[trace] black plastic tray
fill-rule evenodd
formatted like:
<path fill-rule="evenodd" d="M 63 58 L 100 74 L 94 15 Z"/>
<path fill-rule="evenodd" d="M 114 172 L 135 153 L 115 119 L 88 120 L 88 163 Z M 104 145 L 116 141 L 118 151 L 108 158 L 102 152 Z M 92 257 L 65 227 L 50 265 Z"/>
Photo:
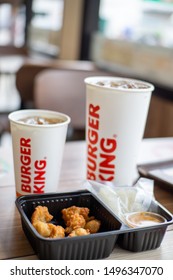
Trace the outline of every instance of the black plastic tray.
<path fill-rule="evenodd" d="M 168 226 L 173 223 L 173 218 L 172 214 L 155 200 L 152 201 L 149 211 L 157 213 L 166 218 L 167 222 L 150 227 L 132 228 L 127 227 L 123 222 L 119 220 L 113 212 L 96 197 L 87 190 L 73 192 L 45 194 L 41 195 L 34 195 L 22 196 L 16 199 L 16 205 L 21 216 L 22 224 L 23 229 L 34 250 L 40 259 L 82 259 L 102 259 L 109 256 L 117 243 L 122 248 L 130 251 L 137 252 L 154 249 L 158 248 L 161 244 Z M 47 206 L 51 214 L 59 221 L 61 220 L 61 215 L 60 211 L 64 208 L 69 207 L 73 205 L 77 206 L 90 208 L 90 216 L 94 215 L 97 219 L 101 220 L 102 227 L 98 233 L 85 236 L 69 238 L 55 239 L 41 237 L 32 225 L 30 219 L 35 207 L 39 205 Z"/>
<path fill-rule="evenodd" d="M 119 220 L 104 207 L 102 203 L 97 200 L 92 194 L 87 191 L 80 191 L 76 192 L 66 193 L 57 194 L 59 193 L 52 194 L 34 195 L 22 196 L 16 199 L 16 205 L 20 213 L 22 222 L 22 226 L 25 233 L 34 250 L 40 259 L 57 259 L 61 260 L 68 259 L 100 259 L 108 257 L 113 250 L 122 224 Z M 64 208 L 69 207 L 73 205 L 83 207 L 88 207 L 90 210 L 90 216 L 94 215 L 98 219 L 101 221 L 101 227 L 99 233 L 89 235 L 85 236 L 68 238 L 68 237 L 57 239 L 45 238 L 40 235 L 31 224 L 31 216 L 36 206 L 38 205 L 47 206 L 51 214 L 59 221 L 62 219 L 60 211 Z"/>

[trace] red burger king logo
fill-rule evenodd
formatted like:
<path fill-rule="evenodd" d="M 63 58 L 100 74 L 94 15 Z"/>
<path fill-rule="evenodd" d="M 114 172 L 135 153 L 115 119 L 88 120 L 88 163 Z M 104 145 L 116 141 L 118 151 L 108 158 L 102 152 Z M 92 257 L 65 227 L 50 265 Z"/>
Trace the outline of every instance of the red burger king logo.
<path fill-rule="evenodd" d="M 103 138 L 99 139 L 99 134 L 100 114 L 99 116 L 100 110 L 100 106 L 98 105 L 89 104 L 88 110 L 88 133 L 87 138 L 88 136 L 87 153 L 87 179 L 94 180 L 99 179 L 97 180 L 106 181 L 113 181 L 115 178 L 115 162 L 116 158 L 115 151 L 117 147 L 117 143 L 116 139 L 112 138 Z M 99 158 L 99 162 L 98 164 L 98 160 Z"/>
<path fill-rule="evenodd" d="M 31 164 L 32 166 L 31 157 L 31 139 L 21 138 L 20 141 L 20 159 L 21 167 L 20 165 L 21 180 L 21 184 L 20 188 L 22 192 L 39 194 L 44 193 L 45 185 L 45 176 L 46 172 L 45 168 L 47 163 L 45 159 L 40 160 L 36 160 L 34 163 L 34 179 L 32 184 L 31 175 Z"/>

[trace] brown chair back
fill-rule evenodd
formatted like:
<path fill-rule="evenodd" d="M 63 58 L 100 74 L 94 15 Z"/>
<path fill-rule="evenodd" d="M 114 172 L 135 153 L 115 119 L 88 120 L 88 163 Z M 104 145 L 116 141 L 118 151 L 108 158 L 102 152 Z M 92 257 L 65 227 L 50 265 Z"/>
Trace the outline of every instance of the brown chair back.
<path fill-rule="evenodd" d="M 21 108 L 31 108 L 35 107 L 34 100 L 34 84 L 35 78 L 37 74 L 44 70 L 48 69 L 67 70 L 76 71 L 74 70 L 85 71 L 92 71 L 96 68 L 95 64 L 89 61 L 80 61 L 52 60 L 46 60 L 44 61 L 40 61 L 32 62 L 34 61 L 29 61 L 23 64 L 16 73 L 16 87 L 20 95 L 21 101 Z"/>
<path fill-rule="evenodd" d="M 45 70 L 41 72 L 36 76 L 34 86 L 34 99 L 36 108 L 41 109 L 46 109 L 50 110 L 57 111 L 67 114 L 71 117 L 71 126 L 75 129 L 85 129 L 86 92 L 86 87 L 84 81 L 86 77 L 91 76 L 104 76 L 109 73 L 97 70 L 93 71 L 69 70 L 54 70 Z"/>
<path fill-rule="evenodd" d="M 21 108 L 34 108 L 54 110 L 66 113 L 71 117 L 72 121 L 70 125 L 72 133 L 68 140 L 79 140 L 84 139 L 85 121 L 85 89 L 84 78 L 97 75 L 109 75 L 109 72 L 99 70 L 93 62 L 87 61 L 54 61 L 46 61 L 39 63 L 26 63 L 16 72 L 16 86 L 21 98 Z"/>

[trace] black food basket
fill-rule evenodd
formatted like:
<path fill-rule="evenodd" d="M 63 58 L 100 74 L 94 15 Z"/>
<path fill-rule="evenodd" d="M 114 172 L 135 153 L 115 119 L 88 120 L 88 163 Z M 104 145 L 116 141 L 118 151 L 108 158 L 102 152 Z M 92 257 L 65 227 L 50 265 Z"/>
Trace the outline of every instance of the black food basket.
<path fill-rule="evenodd" d="M 89 192 L 84 190 L 85 191 L 80 191 L 65 193 L 51 193 L 47 194 L 22 196 L 16 199 L 16 205 L 21 216 L 23 230 L 34 250 L 40 259 L 58 260 L 73 259 L 85 260 L 96 259 L 102 259 L 108 257 L 113 250 L 118 237 L 121 231 L 122 224 L 119 219 L 114 216 L 106 207 Z M 63 223 L 61 215 L 61 211 L 63 208 L 67 208 L 74 205 L 80 207 L 88 207 L 90 210 L 90 216 L 95 216 L 95 218 L 101 221 L 101 227 L 98 233 L 91 234 L 84 236 L 58 238 L 44 238 L 38 233 L 31 223 L 31 217 L 34 210 L 38 205 L 47 206 L 50 214 L 54 216 L 53 222 L 55 225 L 58 220 L 58 224 Z"/>

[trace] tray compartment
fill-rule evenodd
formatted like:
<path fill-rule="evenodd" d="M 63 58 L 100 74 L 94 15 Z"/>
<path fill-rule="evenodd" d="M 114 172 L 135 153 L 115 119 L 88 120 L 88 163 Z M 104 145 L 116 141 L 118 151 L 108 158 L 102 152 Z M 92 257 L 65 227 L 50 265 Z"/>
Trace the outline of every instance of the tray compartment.
<path fill-rule="evenodd" d="M 132 228 L 127 228 L 125 233 L 119 235 L 117 242 L 120 247 L 127 250 L 135 252 L 139 252 L 148 250 L 152 250 L 158 248 L 161 244 L 168 226 L 173 223 L 173 218 L 172 214 L 168 211 L 160 204 L 157 201 L 153 200 L 150 207 L 148 211 L 157 213 L 161 215 L 166 218 L 167 222 L 163 223 L 153 226 L 148 227 Z"/>
<path fill-rule="evenodd" d="M 77 192 L 36 195 L 23 196 L 16 199 L 16 205 L 21 216 L 22 226 L 26 236 L 28 239 L 34 250 L 40 259 L 57 259 L 61 260 L 68 259 L 100 259 L 108 257 L 112 251 L 117 240 L 120 230 L 121 232 L 122 223 L 99 201 L 88 191 L 79 191 Z M 61 210 L 73 205 L 81 207 L 88 207 L 90 210 L 90 216 L 94 216 L 101 221 L 101 227 L 98 233 L 85 236 L 69 238 L 67 237 L 59 239 L 50 239 L 42 237 L 31 224 L 31 216 L 36 206 L 38 205 L 47 206 L 50 212 L 55 218 L 54 223 L 63 224 L 61 216 Z"/>

